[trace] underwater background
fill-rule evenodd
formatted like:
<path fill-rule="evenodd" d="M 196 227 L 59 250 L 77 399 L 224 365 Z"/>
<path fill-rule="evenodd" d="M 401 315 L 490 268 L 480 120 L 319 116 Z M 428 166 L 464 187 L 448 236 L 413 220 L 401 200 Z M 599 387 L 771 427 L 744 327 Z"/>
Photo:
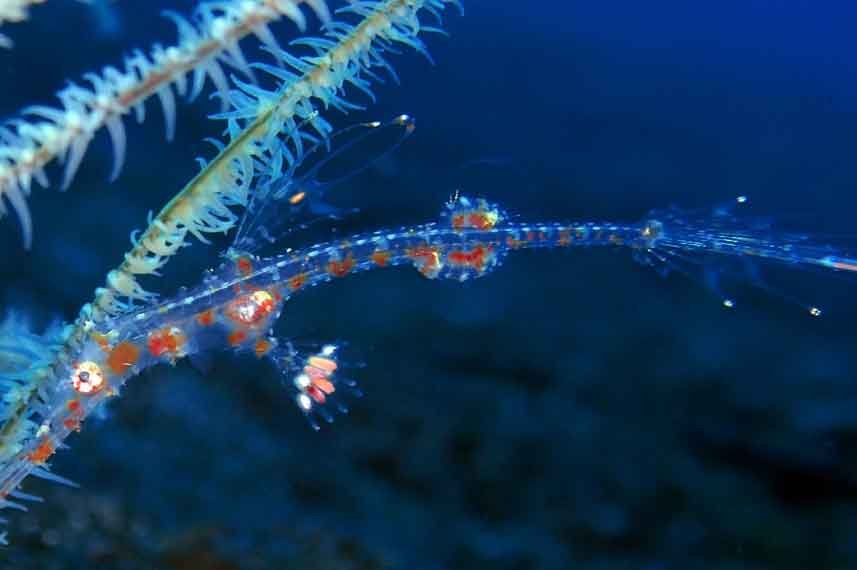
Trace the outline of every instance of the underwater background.
<path fill-rule="evenodd" d="M 409 269 L 367 273 L 306 292 L 289 301 L 276 330 L 307 343 L 347 342 L 353 370 L 366 395 L 330 428 L 313 433 L 270 368 L 250 357 L 218 353 L 204 372 L 185 362 L 144 372 L 52 460 L 53 470 L 81 484 L 77 491 L 30 479 L 23 489 L 47 500 L 10 520 L 11 546 L 0 552 L 2 569 L 205 570 L 335 568 L 847 569 L 857 567 L 857 363 L 854 349 L 857 309 L 847 283 L 799 273 L 776 276 L 771 290 L 808 293 L 826 308 L 820 320 L 771 292 L 738 288 L 737 307 L 728 312 L 704 284 L 635 264 L 627 251 L 593 250 L 515 252 L 493 275 L 467 284 L 428 281 Z M 330 194 L 331 203 L 360 210 L 332 228 L 324 223 L 286 239 L 293 247 L 346 234 L 433 220 L 455 189 L 489 198 L 522 220 L 641 220 L 653 208 L 707 209 L 746 193 L 758 212 L 818 233 L 852 233 L 857 194 L 857 42 L 853 34 L 857 5 L 845 2 L 726 1 L 708 5 L 677 1 L 527 2 L 468 0 L 463 18 L 449 10 L 444 25 L 451 37 L 428 37 L 435 66 L 413 52 L 392 58 L 403 84 L 385 84 L 366 113 L 325 116 L 336 126 L 408 112 L 417 118 L 417 131 L 400 150 Z M 206 118 L 218 104 L 203 97 L 192 105 L 179 104 L 176 140 L 166 144 L 161 110 L 150 101 L 143 125 L 128 123 L 128 159 L 118 182 L 106 183 L 113 158 L 106 135 L 97 136 L 69 192 L 37 189 L 33 192 L 34 247 L 24 252 L 15 220 L 0 220 L 0 309 L 22 311 L 39 330 L 53 319 L 71 320 L 128 247 L 128 236 L 198 171 L 193 157 L 213 154 L 203 137 L 219 135 L 224 125 Z M 27 104 L 54 104 L 53 92 L 85 72 L 118 63 L 130 49 L 176 38 L 160 8 L 190 13 L 193 1 L 121 1 L 91 7 L 59 0 L 34 9 L 31 21 L 8 28 L 16 47 L 0 52 L 0 117 L 11 118 Z M 212 248 L 195 242 L 159 283 L 165 293 L 195 282 L 228 240 Z M 291 23 L 274 26 L 282 45 L 297 34 Z M 266 57 L 248 46 L 250 59 Z"/>

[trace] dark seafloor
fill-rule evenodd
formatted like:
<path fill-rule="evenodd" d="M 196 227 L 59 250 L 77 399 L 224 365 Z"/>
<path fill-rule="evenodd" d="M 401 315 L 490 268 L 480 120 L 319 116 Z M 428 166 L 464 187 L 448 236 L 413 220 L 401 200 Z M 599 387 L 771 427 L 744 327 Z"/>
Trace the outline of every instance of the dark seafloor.
<path fill-rule="evenodd" d="M 47 501 L 10 518 L 11 546 L 0 551 L 2 569 L 193 570 L 372 568 L 770 569 L 852 569 L 857 567 L 857 366 L 853 352 L 857 306 L 846 282 L 787 274 L 774 283 L 788 294 L 794 287 L 832 302 L 821 320 L 771 294 L 740 290 L 738 308 L 728 312 L 702 284 L 674 275 L 664 279 L 632 261 L 626 251 L 521 252 L 486 279 L 464 284 L 429 281 L 406 269 L 365 274 L 299 295 L 288 304 L 277 331 L 312 342 L 347 340 L 365 396 L 331 428 L 313 434 L 270 369 L 250 358 L 218 353 L 204 375 L 185 362 L 145 372 L 53 460 L 53 470 L 82 484 L 78 491 L 32 480 L 23 487 Z M 339 225 L 338 234 L 432 220 L 455 188 L 494 199 L 525 220 L 635 220 L 669 203 L 702 209 L 747 193 L 759 211 L 818 232 L 852 232 L 857 192 L 857 8 L 849 2 L 536 2 L 468 0 L 464 17 L 448 14 L 449 38 L 429 37 L 435 67 L 411 52 L 393 60 L 404 84 L 378 87 L 379 102 L 367 114 L 329 115 L 337 126 L 407 111 L 418 118 L 418 131 L 402 149 L 330 196 L 335 203 L 362 210 Z M 128 246 L 128 235 L 196 172 L 195 155 L 212 156 L 204 137 L 218 134 L 223 125 L 204 119 L 217 105 L 203 98 L 193 105 L 180 104 L 176 141 L 165 144 L 161 111 L 151 102 L 143 126 L 128 123 L 128 161 L 117 183 L 105 182 L 112 159 L 105 134 L 96 139 L 71 190 L 34 192 L 35 245 L 23 252 L 15 222 L 0 221 L 0 308 L 24 311 L 41 328 L 52 318 L 71 319 Z M 52 1 L 36 9 L 30 22 L 8 28 L 17 47 L 0 53 L 0 117 L 10 117 L 27 104 L 55 102 L 50 93 L 85 72 L 118 62 L 124 52 L 176 37 L 159 8 L 189 12 L 192 1 L 109 3 L 112 23 L 81 3 Z M 216 261 L 217 249 L 194 243 L 161 281 L 165 292 L 196 281 L 202 269 Z M 288 246 L 330 237 L 324 225 L 287 240 Z M 284 46 L 295 30 L 284 23 L 275 29 Z"/>

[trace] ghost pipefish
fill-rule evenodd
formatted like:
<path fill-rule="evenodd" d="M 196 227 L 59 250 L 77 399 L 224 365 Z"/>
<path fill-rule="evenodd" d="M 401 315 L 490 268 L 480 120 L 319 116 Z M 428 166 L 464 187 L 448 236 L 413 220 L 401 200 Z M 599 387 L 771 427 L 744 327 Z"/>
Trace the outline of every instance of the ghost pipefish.
<path fill-rule="evenodd" d="M 298 408 L 314 429 L 348 409 L 342 395 L 361 395 L 353 379 L 344 374 L 337 344 L 326 344 L 309 351 L 298 350 L 288 338 L 278 338 L 272 330 L 286 303 L 308 288 L 371 270 L 410 265 L 426 278 L 465 281 L 490 274 L 511 251 L 542 248 L 609 247 L 630 250 L 637 261 L 666 268 L 681 268 L 688 263 L 707 265 L 739 259 L 798 269 L 810 267 L 832 272 L 857 273 L 857 258 L 843 249 L 821 243 L 811 235 L 778 233 L 763 229 L 719 209 L 712 215 L 701 217 L 676 210 L 650 212 L 642 221 L 631 223 L 589 222 L 513 222 L 503 209 L 488 200 L 455 194 L 443 207 L 439 221 L 414 226 L 364 233 L 271 256 L 259 255 L 294 227 L 295 217 L 332 210 L 321 201 L 327 190 L 400 145 L 414 130 L 413 119 L 404 114 L 388 122 L 361 123 L 329 136 L 288 166 L 279 160 L 258 163 L 261 175 L 222 265 L 204 274 L 201 283 L 169 299 L 138 306 L 90 325 L 72 357 L 48 367 L 53 377 L 39 399 L 38 424 L 31 427 L 36 437 L 25 438 L 0 465 L 0 507 L 26 509 L 13 499 L 34 499 L 17 488 L 29 474 L 63 483 L 71 483 L 47 469 L 48 460 L 72 432 L 80 430 L 83 421 L 120 390 L 127 381 L 159 363 L 173 364 L 192 355 L 223 348 L 250 353 L 271 362 L 285 381 Z M 28 372 L 45 367 L 62 335 L 35 336 L 8 324 L 0 332 L 0 381 L 9 384 L 26 381 Z M 354 152 L 366 158 L 354 171 L 325 182 L 320 174 L 346 153 Z M 376 133 L 392 132 L 395 136 L 371 156 L 366 147 Z M 819 317 L 821 309 L 811 306 L 809 314 Z M 735 205 L 745 205 L 747 198 L 737 197 Z"/>
<path fill-rule="evenodd" d="M 126 381 L 158 363 L 171 363 L 200 352 L 225 348 L 249 352 L 272 362 L 287 380 L 298 408 L 316 430 L 320 419 L 331 422 L 335 411 L 347 412 L 340 393 L 359 393 L 354 381 L 341 375 L 336 345 L 330 343 L 307 355 L 300 352 L 286 339 L 277 338 L 272 330 L 287 301 L 310 287 L 374 269 L 410 266 L 427 278 L 461 281 L 482 277 L 493 271 L 510 252 L 535 248 L 609 247 L 630 249 L 638 259 L 668 263 L 675 252 L 731 257 L 749 257 L 798 268 L 808 265 L 854 272 L 852 258 L 834 254 L 830 247 L 813 244 L 808 236 L 763 236 L 751 229 L 726 230 L 716 218 L 707 225 L 695 225 L 682 218 L 647 218 L 637 223 L 513 223 L 502 209 L 487 200 L 456 195 L 444 207 L 439 222 L 359 234 L 266 258 L 231 247 L 222 266 L 207 273 L 201 284 L 173 298 L 109 319 L 93 328 L 72 364 L 58 372 L 57 385 L 37 434 L 0 472 L 0 494 L 7 497 L 27 473 L 40 467 L 93 410 L 116 393 Z M 280 192 L 276 200 L 292 205 L 301 188 L 293 186 L 291 192 Z M 239 231 L 235 244 L 262 243 Z M 245 224 L 258 233 L 262 226 Z M 250 208 L 247 220 L 258 210 Z"/>

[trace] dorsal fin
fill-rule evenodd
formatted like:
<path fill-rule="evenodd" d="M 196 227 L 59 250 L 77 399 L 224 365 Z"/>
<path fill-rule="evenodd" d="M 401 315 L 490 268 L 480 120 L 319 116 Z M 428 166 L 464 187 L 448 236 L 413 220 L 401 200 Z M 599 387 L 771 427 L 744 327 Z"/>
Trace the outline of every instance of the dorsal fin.
<path fill-rule="evenodd" d="M 455 192 L 446 204 L 444 209 L 441 213 L 442 220 L 450 227 L 456 230 L 474 229 L 479 230 L 485 230 L 494 228 L 503 224 L 507 217 L 506 213 L 496 204 L 481 198 L 473 198 Z"/>
<path fill-rule="evenodd" d="M 332 134 L 324 140 L 312 140 L 312 146 L 301 151 L 291 148 L 288 137 L 280 143 L 277 151 L 260 166 L 262 177 L 253 191 L 233 244 L 233 249 L 252 253 L 276 241 L 281 237 L 318 219 L 335 217 L 340 211 L 324 202 L 324 194 L 331 188 L 340 184 L 361 172 L 396 149 L 415 129 L 414 119 L 407 115 L 400 115 L 387 122 L 376 121 L 356 124 Z"/>

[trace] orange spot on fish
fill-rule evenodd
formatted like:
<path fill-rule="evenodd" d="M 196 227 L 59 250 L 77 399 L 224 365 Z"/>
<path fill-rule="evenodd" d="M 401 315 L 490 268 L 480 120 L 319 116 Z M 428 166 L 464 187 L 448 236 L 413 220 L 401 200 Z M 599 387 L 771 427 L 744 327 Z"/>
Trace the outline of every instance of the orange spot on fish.
<path fill-rule="evenodd" d="M 247 333 L 242 330 L 236 330 L 229 334 L 227 340 L 230 346 L 237 346 L 244 342 L 247 338 Z"/>
<path fill-rule="evenodd" d="M 237 259 L 236 265 L 239 272 L 243 275 L 249 275 L 253 270 L 253 266 L 252 262 L 250 258 L 246 256 L 242 256 Z"/>
<path fill-rule="evenodd" d="M 558 246 L 566 246 L 570 245 L 571 241 L 571 232 L 568 230 L 563 230 L 559 232 Z"/>
<path fill-rule="evenodd" d="M 149 335 L 148 341 L 148 348 L 150 353 L 154 356 L 159 357 L 168 351 L 163 340 L 158 332 L 154 332 Z"/>
<path fill-rule="evenodd" d="M 327 395 L 331 394 L 336 391 L 333 383 L 324 377 L 320 377 L 312 380 L 312 384 L 322 392 Z"/>
<path fill-rule="evenodd" d="M 481 230 L 485 230 L 493 228 L 495 224 L 490 217 L 483 213 L 479 212 L 469 214 L 469 225 L 474 228 Z"/>
<path fill-rule="evenodd" d="M 33 464 L 42 464 L 53 454 L 55 449 L 51 439 L 47 436 L 45 436 L 35 450 L 27 455 L 27 457 Z"/>
<path fill-rule="evenodd" d="M 250 293 L 242 295 L 230 302 L 225 311 L 226 316 L 233 321 L 241 325 L 254 325 L 264 320 L 274 311 L 275 305 L 273 296 L 267 291 L 261 289 Z"/>
<path fill-rule="evenodd" d="M 300 289 L 306 283 L 307 277 L 306 273 L 301 273 L 296 275 L 289 279 L 289 288 L 293 291 Z"/>
<path fill-rule="evenodd" d="M 319 370 L 328 375 L 332 374 L 338 367 L 337 362 L 327 357 L 319 356 L 313 356 L 308 359 L 308 366 Z"/>
<path fill-rule="evenodd" d="M 452 228 L 456 230 L 462 230 L 465 226 L 465 216 L 462 214 L 456 214 L 451 217 L 451 224 Z"/>
<path fill-rule="evenodd" d="M 435 260 L 438 255 L 438 249 L 430 246 L 419 246 L 417 247 L 409 249 L 405 251 L 409 258 L 416 260 Z"/>
<path fill-rule="evenodd" d="M 80 431 L 80 421 L 83 417 L 84 412 L 81 405 L 80 401 L 76 399 L 67 402 L 66 406 L 70 412 L 70 416 L 63 421 L 63 425 L 70 430 Z"/>
<path fill-rule="evenodd" d="M 254 348 L 256 356 L 259 358 L 261 358 L 269 352 L 273 347 L 271 342 L 265 339 L 259 339 Z"/>
<path fill-rule="evenodd" d="M 151 332 L 148 337 L 147 344 L 149 352 L 156 357 L 167 355 L 174 357 L 179 355 L 182 348 L 186 341 L 186 337 L 182 331 L 176 327 L 165 327 L 165 328 Z"/>
<path fill-rule="evenodd" d="M 435 277 L 441 268 L 440 258 L 440 254 L 437 248 L 425 245 L 406 250 L 406 255 L 413 260 L 418 270 L 425 276 L 431 278 Z"/>
<path fill-rule="evenodd" d="M 327 272 L 334 277 L 344 277 L 352 270 L 355 264 L 352 254 L 349 252 L 344 260 L 329 260 L 327 267 Z"/>
<path fill-rule="evenodd" d="M 371 256 L 372 262 L 379 267 L 384 267 L 388 264 L 390 257 L 390 252 L 384 251 L 379 250 L 374 252 Z"/>
<path fill-rule="evenodd" d="M 338 367 L 337 362 L 333 359 L 328 357 L 326 353 L 322 353 L 309 357 L 303 369 L 303 373 L 308 380 L 307 386 L 304 391 L 319 404 L 324 404 L 327 396 L 334 393 L 336 389 L 334 384 L 330 379 Z"/>
<path fill-rule="evenodd" d="M 196 315 L 196 321 L 202 326 L 210 326 L 214 324 L 214 320 L 215 316 L 213 309 L 208 309 Z"/>
<path fill-rule="evenodd" d="M 109 368 L 114 374 L 119 375 L 123 374 L 139 360 L 140 352 L 139 348 L 129 341 L 124 341 L 113 348 L 107 358 L 107 364 Z"/>
<path fill-rule="evenodd" d="M 306 388 L 306 393 L 313 398 L 316 402 L 320 404 L 324 404 L 326 400 L 325 393 L 318 388 L 314 385 L 311 385 Z"/>
<path fill-rule="evenodd" d="M 92 338 L 99 346 L 102 351 L 106 353 L 110 351 L 109 341 L 106 335 L 99 333 L 93 333 Z"/>
<path fill-rule="evenodd" d="M 487 254 L 491 253 L 492 248 L 479 245 L 470 250 L 455 250 L 450 252 L 447 257 L 449 261 L 452 265 L 472 267 L 481 273 L 484 269 L 485 265 L 485 259 Z"/>

